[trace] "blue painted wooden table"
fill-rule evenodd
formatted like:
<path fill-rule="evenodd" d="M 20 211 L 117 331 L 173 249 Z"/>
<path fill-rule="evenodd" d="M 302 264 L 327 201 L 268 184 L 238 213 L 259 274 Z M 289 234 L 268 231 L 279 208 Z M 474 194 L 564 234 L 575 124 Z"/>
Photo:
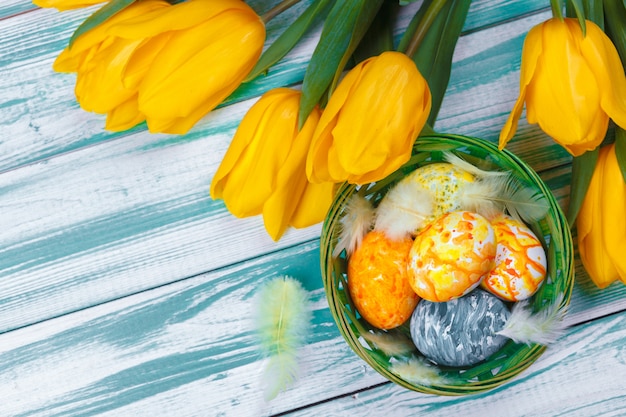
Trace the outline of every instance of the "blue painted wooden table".
<path fill-rule="evenodd" d="M 0 416 L 237 416 L 278 415 L 303 416 L 358 415 L 573 416 L 626 415 L 626 287 L 619 282 L 601 291 L 592 285 L 577 259 L 576 282 L 565 335 L 516 379 L 491 392 L 463 398 L 440 397 L 410 392 L 383 379 L 351 351 L 338 332 L 327 305 L 318 266 L 320 226 L 290 231 L 276 244 L 265 233 L 260 218 L 234 219 L 220 202 L 210 200 L 208 187 L 241 117 L 263 91 L 280 85 L 298 85 L 318 35 L 311 35 L 261 80 L 244 87 L 184 136 L 150 134 L 142 127 L 116 134 L 105 131 L 103 117 L 82 111 L 74 100 L 74 76 L 52 72 L 51 64 L 78 25 L 94 8 L 62 13 L 38 9 L 26 0 L 2 0 L 0 16 Z M 453 73 L 436 128 L 440 131 L 478 136 L 495 141 L 517 95 L 522 40 L 530 27 L 550 17 L 548 1 L 503 1 L 475 0 L 454 57 Z M 314 324 L 302 350 L 301 378 L 271 402 L 264 402 L 260 377 L 264 363 L 256 348 L 251 299 L 261 282 L 283 274 L 295 275 L 312 292 Z M 536 169 L 566 207 L 571 158 L 536 127 L 522 121 L 517 138 L 508 147 Z M 270 41 L 282 23 L 279 17 L 268 26 Z"/>

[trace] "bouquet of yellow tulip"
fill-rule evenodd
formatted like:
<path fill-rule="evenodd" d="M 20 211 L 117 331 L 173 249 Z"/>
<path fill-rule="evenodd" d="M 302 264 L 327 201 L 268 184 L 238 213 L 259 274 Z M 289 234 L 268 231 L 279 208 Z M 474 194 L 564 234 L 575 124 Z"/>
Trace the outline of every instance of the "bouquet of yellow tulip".
<path fill-rule="evenodd" d="M 562 16 L 563 5 L 561 0 L 551 0 L 553 18 L 531 29 L 526 37 L 523 50 L 519 98 L 500 135 L 501 149 L 513 136 L 525 102 L 527 121 L 535 123 L 574 157 L 568 218 L 571 225 L 577 224 L 579 255 L 592 281 L 602 289 L 618 279 L 626 284 L 626 259 L 622 253 L 626 240 L 626 132 L 626 78 L 623 65 L 626 60 L 626 5 L 620 1 L 571 0 L 566 6 L 567 17 Z M 609 128 L 609 119 L 615 123 L 614 139 L 609 138 L 603 147 Z"/>
<path fill-rule="evenodd" d="M 278 241 L 288 227 L 305 227 L 322 221 L 331 203 L 336 184 L 346 181 L 357 185 L 382 180 L 408 160 L 417 136 L 433 128 L 449 79 L 452 55 L 469 9 L 470 0 L 424 0 L 398 42 L 393 34 L 397 10 L 413 0 L 284 0 L 247 2 L 236 0 L 33 0 L 36 4 L 61 10 L 106 3 L 80 25 L 53 65 L 56 71 L 77 73 L 75 94 L 83 109 L 107 115 L 106 128 L 117 132 L 145 122 L 149 131 L 183 134 L 243 84 L 263 75 L 280 60 L 321 20 L 324 24 L 300 89 L 281 88 L 265 92 L 245 115 L 211 184 L 211 197 L 223 199 L 231 214 L 240 217 L 262 214 L 269 236 Z M 513 138 L 525 104 L 527 121 L 536 124 L 574 156 L 569 220 L 572 226 L 577 217 L 580 256 L 593 281 L 602 288 L 617 279 L 626 282 L 626 259 L 617 253 L 626 243 L 626 134 L 626 81 L 623 65 L 626 55 L 626 5 L 620 0 L 550 0 L 554 17 L 529 31 L 523 50 L 519 98 L 501 132 L 500 149 Z M 266 22 L 300 1 L 308 4 L 271 45 L 266 45 Z M 609 128 L 610 118 L 618 127 Z"/>

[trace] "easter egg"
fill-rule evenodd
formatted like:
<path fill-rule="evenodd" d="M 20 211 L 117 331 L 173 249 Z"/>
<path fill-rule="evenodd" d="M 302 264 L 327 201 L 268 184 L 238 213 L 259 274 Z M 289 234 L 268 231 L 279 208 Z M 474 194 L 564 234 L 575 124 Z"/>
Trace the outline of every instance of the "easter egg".
<path fill-rule="evenodd" d="M 547 270 L 547 263 L 546 254 L 537 236 L 524 223 L 503 214 L 491 221 L 497 240 L 497 250 L 494 268 L 482 282 L 482 287 L 492 293 L 506 300 L 515 302 L 529 298 L 535 293 L 545 278 Z"/>
<path fill-rule="evenodd" d="M 434 219 L 448 212 L 460 209 L 460 198 L 463 188 L 469 184 L 475 181 L 474 176 L 465 170 L 452 164 L 445 162 L 438 162 L 419 167 L 401 181 L 413 183 L 430 191 L 432 195 L 434 204 L 432 218 Z"/>
<path fill-rule="evenodd" d="M 411 317 L 410 326 L 411 337 L 418 350 L 428 359 L 437 364 L 456 367 L 464 367 L 473 365 L 482 361 L 498 351 L 507 342 L 507 338 L 497 334 L 504 326 L 511 314 L 502 300 L 480 289 L 476 289 L 467 295 L 444 303 L 430 302 L 426 300 L 421 300 Z"/>
<path fill-rule="evenodd" d="M 412 243 L 412 239 L 393 240 L 388 238 L 384 232 L 370 231 L 363 239 L 361 243 L 348 260 L 348 290 L 354 305 L 362 317 L 372 325 L 381 329 L 389 329 L 397 327 L 409 319 L 419 299 L 408 282 L 407 269 L 408 256 Z"/>
<path fill-rule="evenodd" d="M 497 247 L 494 230 L 488 220 L 482 216 L 468 211 L 455 211 L 442 215 L 423 229 L 416 237 L 409 254 L 408 274 L 411 287 L 421 298 L 434 302 L 444 302 L 464 295 L 479 285 L 484 276 L 493 269 Z"/>

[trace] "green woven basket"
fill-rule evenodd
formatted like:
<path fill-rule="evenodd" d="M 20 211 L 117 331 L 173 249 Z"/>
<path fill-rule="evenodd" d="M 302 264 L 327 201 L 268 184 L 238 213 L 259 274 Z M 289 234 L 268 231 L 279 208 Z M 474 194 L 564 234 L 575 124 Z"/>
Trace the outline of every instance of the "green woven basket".
<path fill-rule="evenodd" d="M 493 389 L 511 379 L 532 364 L 542 353 L 546 347 L 542 345 L 517 344 L 510 340 L 495 354 L 479 364 L 465 368 L 452 368 L 432 365 L 446 383 L 412 383 L 391 372 L 392 358 L 375 344 L 360 336 L 365 332 L 376 329 L 359 316 L 350 298 L 347 288 L 347 262 L 345 251 L 335 258 L 332 254 L 340 233 L 340 220 L 347 202 L 355 192 L 369 199 L 376 206 L 389 188 L 418 167 L 429 163 L 443 161 L 444 152 L 452 152 L 483 170 L 499 170 L 510 171 L 522 183 L 533 185 L 547 198 L 550 208 L 546 216 L 539 221 L 528 225 L 542 241 L 548 257 L 548 274 L 543 284 L 530 301 L 535 312 L 560 302 L 559 309 L 569 304 L 574 278 L 572 237 L 565 217 L 549 189 L 534 171 L 512 153 L 498 150 L 496 146 L 484 140 L 470 137 L 444 134 L 420 137 L 415 143 L 411 159 L 397 171 L 379 182 L 359 186 L 344 184 L 340 187 L 324 223 L 321 238 L 321 268 L 324 285 L 331 312 L 341 333 L 352 349 L 374 369 L 389 380 L 409 389 L 425 393 L 444 395 L 465 395 Z M 399 340 L 407 340 L 409 334 L 408 323 L 393 331 L 403 336 Z M 414 355 L 420 355 L 415 348 Z"/>

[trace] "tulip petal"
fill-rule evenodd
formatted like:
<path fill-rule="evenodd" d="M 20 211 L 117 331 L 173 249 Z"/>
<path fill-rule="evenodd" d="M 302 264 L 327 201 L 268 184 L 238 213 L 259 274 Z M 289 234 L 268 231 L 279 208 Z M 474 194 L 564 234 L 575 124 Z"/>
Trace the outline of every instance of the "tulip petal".
<path fill-rule="evenodd" d="M 136 94 L 125 102 L 120 104 L 109 112 L 106 120 L 105 129 L 112 131 L 123 131 L 131 128 L 144 121 L 145 119 L 144 115 L 139 112 L 137 105 L 137 98 Z"/>
<path fill-rule="evenodd" d="M 424 123 L 430 109 L 430 103 L 426 104 L 421 102 L 424 98 L 424 92 L 428 87 L 415 65 L 406 55 L 395 52 L 386 52 L 364 64 L 357 84 L 342 107 L 333 136 L 341 139 L 335 141 L 337 154 L 341 164 L 351 174 L 352 179 L 383 168 L 388 172 L 392 172 L 409 159 L 413 143 Z M 390 100 L 394 102 L 394 106 L 388 106 Z M 378 173 L 379 179 L 386 175 Z M 358 124 L 358 120 L 368 121 Z"/>
<path fill-rule="evenodd" d="M 121 74 L 130 56 L 140 43 L 140 41 L 119 40 L 100 50 L 88 61 L 97 65 L 84 65 L 85 70 L 79 67 L 76 84 L 76 96 L 82 108 L 88 111 L 93 111 L 97 113 L 107 113 L 136 94 L 136 90 L 123 87 Z"/>
<path fill-rule="evenodd" d="M 203 104 L 213 108 L 235 90 L 253 66 L 261 52 L 265 36 L 264 28 L 258 19 L 237 12 L 222 16 L 223 18 L 201 24 L 186 31 L 176 32 L 162 49 L 139 86 L 139 107 L 147 116 L 162 119 L 170 117 L 186 117 L 195 109 Z M 213 42 L 198 42 L 198 39 L 211 39 Z"/>
<path fill-rule="evenodd" d="M 210 194 L 214 198 L 222 198 L 231 213 L 239 218 L 262 213 L 263 205 L 276 189 L 276 174 L 284 164 L 291 150 L 293 139 L 296 135 L 299 100 L 299 93 L 286 89 L 280 89 L 289 91 L 286 93 L 265 95 L 255 103 L 243 119 L 223 160 L 212 181 Z"/>
<path fill-rule="evenodd" d="M 333 93 L 322 114 L 315 130 L 309 152 L 307 156 L 306 169 L 307 176 L 310 182 L 319 183 L 328 181 L 332 178 L 337 179 L 348 175 L 339 164 L 333 143 L 333 130 L 336 125 L 339 113 L 342 107 L 351 91 L 351 86 L 355 84 L 359 79 L 360 70 L 367 60 L 356 66 L 346 74 L 344 78 Z"/>
<path fill-rule="evenodd" d="M 530 30 L 525 38 L 522 53 L 522 62 L 520 72 L 520 92 L 512 110 L 507 119 L 501 131 L 499 138 L 499 149 L 503 149 L 516 133 L 518 122 L 523 110 L 523 106 L 526 99 L 526 92 L 527 86 L 531 83 L 536 70 L 537 63 L 542 53 L 542 25 L 537 25 Z"/>
<path fill-rule="evenodd" d="M 291 150 L 284 163 L 277 172 L 275 189 L 263 206 L 263 217 L 266 230 L 273 240 L 278 241 L 289 225 L 294 213 L 299 206 L 301 198 L 307 187 L 308 181 L 305 174 L 306 158 L 313 132 L 318 121 L 320 112 L 316 107 L 310 114 L 301 130 L 294 139 Z"/>
<path fill-rule="evenodd" d="M 601 221 L 601 228 L 604 247 L 608 256 L 622 280 L 626 279 L 626 256 L 624 256 L 624 248 L 626 244 L 626 188 L 615 152 L 615 144 L 606 145 L 607 153 L 605 159 L 602 178 L 600 208 L 602 212 Z"/>
<path fill-rule="evenodd" d="M 577 21 L 573 19 L 564 19 L 563 22 L 553 19 L 546 22 L 543 40 L 544 52 L 536 70 L 536 75 L 532 84 L 528 86 L 527 99 L 527 118 L 530 123 L 538 123 L 542 130 L 571 152 L 575 151 L 576 156 L 587 150 L 595 149 L 603 140 L 608 124 L 608 119 L 600 107 L 600 90 L 593 72 L 581 55 L 579 49 L 582 33 Z M 572 144 L 576 149 L 569 149 Z"/>
<path fill-rule="evenodd" d="M 602 97 L 601 100 L 601 107 L 608 115 L 612 119 L 622 128 L 626 128 L 626 76 L 616 48 L 611 41 L 599 27 L 591 22 L 587 22 L 587 36 L 581 42 L 581 53 L 593 71 L 597 80 Z"/>
<path fill-rule="evenodd" d="M 605 250 L 602 238 L 602 229 L 601 209 L 600 205 L 601 199 L 601 188 L 604 166 L 608 150 L 604 148 L 602 148 L 598 157 L 598 161 L 578 216 L 577 218 L 578 248 L 580 257 L 585 269 L 596 286 L 603 289 L 617 279 L 618 274 L 613 264 L 608 257 Z"/>
<path fill-rule="evenodd" d="M 162 49 L 171 38 L 171 33 L 167 33 L 161 34 L 141 43 L 134 52 L 128 61 L 126 66 L 123 71 L 122 78 L 123 84 L 128 88 L 137 88 L 147 72 L 153 64 L 154 59 L 158 56 Z"/>
<path fill-rule="evenodd" d="M 300 200 L 297 208 L 289 224 L 296 228 L 301 228 L 308 227 L 323 221 L 325 218 L 329 208 L 333 201 L 336 185 L 330 182 L 316 184 L 308 183 L 306 188 Z"/>
<path fill-rule="evenodd" d="M 172 6 L 167 2 L 162 0 L 145 0 L 134 3 L 112 16 L 101 24 L 79 36 L 74 42 L 69 50 L 70 54 L 79 54 L 88 49 L 102 42 L 105 38 L 109 37 L 108 32 L 109 28 L 127 19 L 132 19 L 137 16 L 148 14 L 152 11 L 161 9 L 166 10 L 171 9 Z"/>
<path fill-rule="evenodd" d="M 256 134 L 262 130 L 263 126 L 267 123 L 264 119 L 278 106 L 283 99 L 289 100 L 291 95 L 295 95 L 297 99 L 299 93 L 294 90 L 283 88 L 278 88 L 269 91 L 262 95 L 260 99 L 253 104 L 244 116 L 240 123 L 228 149 L 218 169 L 213 178 L 211 185 L 211 195 L 213 199 L 223 198 L 223 193 L 226 180 L 229 173 L 238 166 L 240 157 L 244 154 L 253 141 L 257 138 Z"/>
<path fill-rule="evenodd" d="M 118 22 L 108 28 L 107 34 L 129 39 L 142 39 L 152 37 L 165 32 L 185 30 L 212 19 L 220 14 L 240 11 L 251 16 L 256 16 L 255 12 L 244 2 L 240 0 L 188 0 L 163 9 L 157 8 Z M 213 38 L 200 38 L 209 40 Z"/>
<path fill-rule="evenodd" d="M 396 52 L 386 52 L 362 62 L 349 71 L 333 93 L 323 113 L 315 133 L 307 161 L 307 176 L 311 182 L 337 182 L 346 181 L 359 184 L 379 180 L 394 171 L 410 158 L 413 143 L 426 122 L 431 106 L 431 96 L 426 82 L 417 69 L 413 61 L 403 54 Z M 389 106 L 388 102 L 393 102 L 395 106 Z"/>
<path fill-rule="evenodd" d="M 109 0 L 32 0 L 33 4 L 43 8 L 55 8 L 60 11 L 63 11 L 78 8 L 87 7 L 95 4 L 102 3 Z"/>

